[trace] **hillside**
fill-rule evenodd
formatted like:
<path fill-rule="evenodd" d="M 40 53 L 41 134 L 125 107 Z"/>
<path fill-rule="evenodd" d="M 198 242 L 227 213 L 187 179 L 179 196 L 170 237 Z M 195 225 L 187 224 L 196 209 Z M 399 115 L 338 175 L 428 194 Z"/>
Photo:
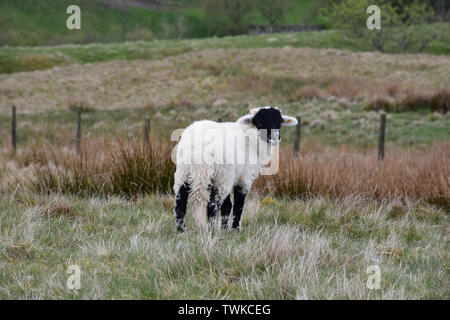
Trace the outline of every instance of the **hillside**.
<path fill-rule="evenodd" d="M 2 28 L 0 32 L 0 45 L 26 45 L 30 46 L 69 43 L 109 42 L 126 40 L 150 40 L 156 38 L 172 38 L 180 36 L 176 28 L 177 16 L 184 16 L 184 23 L 189 26 L 189 32 L 184 36 L 195 37 L 205 36 L 205 31 L 200 19 L 198 10 L 187 9 L 175 9 L 171 7 L 166 10 L 156 10 L 135 6 L 131 6 L 126 17 L 126 26 L 124 26 L 124 11 L 116 6 L 111 6 L 98 1 L 80 0 L 61 0 L 57 1 L 43 0 L 38 2 L 30 0 L 15 1 L 11 0 L 0 1 L 0 11 L 9 13 L 0 17 Z M 71 4 L 80 5 L 82 16 L 82 30 L 67 30 L 65 22 L 67 17 L 66 8 Z M 124 27 L 126 31 L 126 37 L 124 33 Z"/>
<path fill-rule="evenodd" d="M 132 41 L 113 43 L 101 43 L 85 45 L 68 45 L 25 47 L 0 47 L 0 74 L 27 71 L 48 69 L 57 66 L 63 66 L 81 63 L 101 62 L 117 60 L 158 59 L 184 53 L 206 49 L 218 49 L 279 48 L 287 47 L 298 48 L 304 47 L 317 48 L 325 48 L 346 49 L 354 51 L 372 51 L 369 43 L 362 41 L 357 44 L 348 40 L 341 31 L 334 30 L 318 31 L 278 34 L 270 34 L 254 36 L 247 35 L 230 37 L 217 38 L 174 40 Z M 423 32 L 436 34 L 436 39 L 425 49 L 425 53 L 436 54 L 450 54 L 450 23 L 423 25 Z"/>
<path fill-rule="evenodd" d="M 203 1 L 199 0 L 193 1 L 178 0 L 164 1 L 116 1 L 76 0 L 42 0 L 38 1 L 30 0 L 1 0 L 0 5 L 0 12 L 5 13 L 0 16 L 0 45 L 19 46 L 31 46 L 74 43 L 114 42 L 126 40 L 144 40 L 176 38 L 200 38 L 212 35 L 203 21 Z M 299 24 L 304 21 L 308 23 L 313 22 L 308 11 L 312 7 L 313 1 L 301 1 L 295 0 L 286 17 L 285 24 Z M 80 5 L 82 13 L 82 30 L 67 30 L 65 22 L 67 17 L 66 8 L 72 4 Z M 268 24 L 256 10 L 252 13 L 251 22 L 258 24 Z M 129 9 L 126 15 L 124 9 L 124 2 L 128 5 Z"/>

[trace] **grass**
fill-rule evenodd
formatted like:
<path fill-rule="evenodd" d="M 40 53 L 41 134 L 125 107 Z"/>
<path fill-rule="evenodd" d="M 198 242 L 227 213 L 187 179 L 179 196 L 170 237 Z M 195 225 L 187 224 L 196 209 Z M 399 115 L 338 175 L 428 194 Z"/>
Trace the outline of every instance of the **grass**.
<path fill-rule="evenodd" d="M 449 267 L 448 241 L 450 200 L 449 159 L 450 119 L 447 80 L 450 69 L 448 55 L 399 55 L 301 47 L 313 43 L 319 47 L 329 45 L 328 37 L 339 33 L 332 32 L 177 41 L 164 41 L 1 49 L 3 68 L 27 54 L 26 63 L 33 64 L 32 71 L 0 75 L 0 167 L 0 298 L 5 299 L 124 299 L 195 298 L 256 299 L 449 299 L 448 279 Z M 242 232 L 198 229 L 188 213 L 188 232 L 179 236 L 175 231 L 171 190 L 174 166 L 169 157 L 172 146 L 168 141 L 171 131 L 200 119 L 235 121 L 252 106 L 274 104 L 287 114 L 302 117 L 301 158 L 292 158 L 290 148 L 295 130 L 283 128 L 281 169 L 277 176 L 261 178 L 255 185 L 245 206 Z M 375 159 L 380 108 L 387 110 L 386 158 L 382 163 Z M 11 104 L 18 107 L 18 153 L 11 154 L 9 138 Z M 81 266 L 81 288 L 77 293 L 66 289 L 67 269 L 72 263 Z M 367 290 L 367 266 L 381 266 L 381 290 Z M 82 108 L 82 158 L 74 151 L 75 112 Z M 151 147 L 143 147 L 143 118 L 151 118 Z M 60 59 L 58 68 L 47 64 L 40 56 Z"/>
<path fill-rule="evenodd" d="M 409 92 L 418 92 L 431 95 L 444 89 L 450 66 L 448 56 L 412 55 L 394 55 L 322 49 L 284 47 L 282 50 L 271 48 L 247 49 L 208 49 L 152 60 L 114 61 L 106 63 L 93 63 L 56 68 L 39 72 L 4 75 L 0 84 L 0 105 L 5 106 L 17 105 L 19 112 L 34 112 L 66 109 L 69 100 L 83 100 L 95 109 L 117 109 L 153 107 L 212 106 L 216 101 L 225 99 L 225 105 L 249 105 L 275 103 L 304 102 L 305 98 L 299 91 L 306 87 L 313 87 L 323 93 L 323 98 L 344 98 L 354 101 L 380 96 L 390 96 L 394 99 L 400 99 Z M 95 48 L 91 50 L 86 46 L 86 52 L 95 52 Z M 292 35 L 282 35 L 281 37 L 295 37 Z M 395 85 L 397 92 L 391 93 Z"/>
<path fill-rule="evenodd" d="M 182 107 L 183 112 L 171 106 L 160 108 L 156 110 L 145 108 L 109 110 L 93 110 L 82 114 L 82 129 L 83 139 L 92 137 L 107 141 L 116 138 L 135 141 L 143 138 L 144 118 L 151 118 L 151 134 L 159 141 L 164 143 L 170 139 L 170 133 L 177 128 L 184 128 L 193 121 L 206 118 L 223 121 L 234 121 L 247 111 L 247 106 L 243 105 L 230 106 L 226 105 L 214 108 L 193 105 L 189 107 Z M 337 99 L 333 101 L 316 100 L 299 103 L 278 104 L 286 114 L 302 116 L 302 144 L 309 145 L 316 143 L 333 147 L 344 145 L 364 152 L 377 146 L 380 116 L 378 112 L 364 110 L 364 103 L 351 103 L 349 109 L 340 105 L 349 101 Z M 391 148 L 399 147 L 423 150 L 436 143 L 449 141 L 450 133 L 447 129 L 450 125 L 450 114 L 431 113 L 425 109 L 417 112 L 388 113 L 386 142 L 388 155 Z M 17 142 L 19 150 L 26 149 L 31 145 L 51 144 L 59 150 L 75 145 L 76 115 L 66 110 L 35 113 L 17 113 Z M 0 147 L 9 148 L 10 124 L 10 114 L 0 115 L 0 135 L 6 138 L 0 140 Z M 295 130 L 282 129 L 283 142 L 286 146 L 293 145 Z"/>
<path fill-rule="evenodd" d="M 150 10 L 138 7 L 131 7 L 127 15 L 127 20 L 126 24 L 127 32 L 125 37 L 123 31 L 123 11 L 116 7 L 108 6 L 97 1 L 77 0 L 73 1 L 65 0 L 54 1 L 44 0 L 37 2 L 29 0 L 17 1 L 3 0 L 0 5 L 0 10 L 8 14 L 1 18 L 3 28 L 0 34 L 0 45 L 19 46 L 27 46 L 48 45 L 68 43 L 79 43 L 110 42 L 127 40 L 151 40 L 157 38 L 176 38 L 180 36 L 180 30 L 176 27 L 178 17 L 183 16 L 186 29 L 183 36 L 194 37 L 207 36 L 205 27 L 201 18 L 202 13 L 200 9 L 184 8 L 177 9 L 171 8 L 164 10 Z M 66 26 L 66 20 L 69 16 L 66 12 L 67 7 L 74 4 L 79 6 L 81 10 L 81 30 L 68 30 Z"/>
<path fill-rule="evenodd" d="M 100 199 L 96 198 L 82 199 L 57 195 L 46 197 L 18 194 L 0 200 L 1 219 L 0 280 L 0 298 L 41 299 L 322 299 L 449 299 L 450 293 L 446 285 L 448 270 L 448 248 L 445 241 L 448 231 L 448 215 L 425 204 L 403 206 L 396 202 L 373 202 L 354 197 L 347 197 L 337 200 L 321 197 L 303 201 L 280 198 L 269 205 L 257 196 L 252 196 L 245 209 L 242 232 L 224 232 L 199 230 L 188 215 L 188 232 L 180 236 L 175 231 L 172 210 L 172 198 L 162 195 L 152 195 L 129 202 L 118 198 Z M 81 268 L 81 289 L 76 292 L 66 289 L 67 267 L 74 264 Z M 368 290 L 366 267 L 377 264 L 381 269 L 381 290 Z"/>
<path fill-rule="evenodd" d="M 256 188 L 265 190 L 264 194 L 269 193 L 277 196 L 308 197 L 321 194 L 336 197 L 352 195 L 357 195 L 371 199 L 393 199 L 403 200 L 407 198 L 425 201 L 437 205 L 450 212 L 450 170 L 450 147 L 448 143 L 428 148 L 426 155 L 421 152 L 407 151 L 394 148 L 389 149 L 390 156 L 385 158 L 383 162 L 377 161 L 375 149 L 363 154 L 344 148 L 340 150 L 310 150 L 304 148 L 302 156 L 298 159 L 294 158 L 288 150 L 282 150 L 280 160 L 280 170 L 276 175 L 262 176 Z"/>
<path fill-rule="evenodd" d="M 255 182 L 254 191 L 275 196 L 289 196 L 293 198 L 306 198 L 322 195 L 336 198 L 356 195 L 368 199 L 408 201 L 419 201 L 432 204 L 450 211 L 449 150 L 448 142 L 428 147 L 425 156 L 422 151 L 408 151 L 397 148 L 389 148 L 387 158 L 382 162 L 377 160 L 375 150 L 367 150 L 364 154 L 349 148 L 323 148 L 304 145 L 300 159 L 293 158 L 291 151 L 287 147 L 281 148 L 279 170 L 276 175 L 262 176 Z M 93 196 L 118 196 L 130 199 L 151 193 L 163 192 L 171 193 L 175 166 L 171 159 L 173 144 L 161 144 L 152 139 L 148 146 L 130 141 L 106 142 L 87 138 L 82 147 L 81 157 L 66 147 L 60 150 L 46 146 L 33 146 L 10 158 L 4 154 L 4 162 L 11 161 L 16 164 L 13 171 L 8 165 L 0 167 L 0 177 L 9 182 L 0 184 L 0 192 L 7 194 L 18 191 L 26 193 L 49 194 L 56 193 L 86 197 Z"/>
<path fill-rule="evenodd" d="M 185 37 L 190 38 L 204 38 L 212 35 L 204 20 L 203 1 L 182 1 L 178 0 L 167 3 L 162 2 L 165 8 L 156 10 L 147 8 L 143 6 L 132 6 L 128 12 L 126 26 L 127 32 L 125 37 L 123 31 L 123 12 L 120 8 L 106 5 L 107 1 L 70 0 L 60 0 L 56 2 L 48 0 L 35 1 L 29 0 L 15 1 L 5 0 L 0 3 L 0 11 L 7 13 L 0 20 L 3 28 L 0 32 L 0 45 L 19 46 L 32 46 L 77 43 L 112 42 L 127 40 L 147 40 Z M 316 23 L 315 19 L 311 13 L 312 1 L 299 0 L 293 2 L 286 16 L 284 23 L 289 24 Z M 66 12 L 67 7 L 73 4 L 77 5 L 81 8 L 82 18 L 82 30 L 73 31 L 66 29 L 65 19 L 69 16 Z M 257 10 L 253 10 L 250 21 L 255 24 L 268 24 Z M 182 31 L 178 26 L 180 16 L 184 19 L 184 26 Z"/>
<path fill-rule="evenodd" d="M 346 38 L 342 32 L 334 30 L 283 34 L 273 34 L 254 36 L 241 36 L 218 38 L 175 40 L 136 41 L 114 43 L 99 43 L 87 45 L 69 45 L 26 47 L 0 47 L 0 73 L 9 73 L 22 71 L 47 69 L 56 66 L 63 66 L 72 64 L 111 61 L 121 59 L 131 60 L 140 59 L 158 59 L 192 51 L 196 52 L 203 49 L 234 49 L 267 48 L 281 48 L 287 46 L 295 48 L 309 47 L 314 48 L 332 48 L 359 51 L 369 51 L 373 49 L 364 40 L 357 46 Z M 425 53 L 436 54 L 450 54 L 448 23 L 441 23 L 422 26 L 429 32 L 436 33 L 436 38 L 425 51 Z"/>

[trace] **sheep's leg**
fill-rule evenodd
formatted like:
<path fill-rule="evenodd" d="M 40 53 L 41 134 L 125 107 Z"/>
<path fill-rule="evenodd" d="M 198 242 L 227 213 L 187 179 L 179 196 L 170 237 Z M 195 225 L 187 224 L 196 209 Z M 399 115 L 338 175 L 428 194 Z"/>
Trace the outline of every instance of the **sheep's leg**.
<path fill-rule="evenodd" d="M 185 182 L 180 188 L 177 194 L 176 199 L 175 209 L 174 210 L 176 218 L 176 225 L 177 231 L 182 232 L 184 232 L 186 228 L 185 225 L 185 217 L 188 198 L 190 190 L 190 184 L 189 184 Z"/>
<path fill-rule="evenodd" d="M 235 229 L 240 230 L 241 217 L 247 192 L 244 191 L 240 186 L 236 186 L 234 189 L 234 198 L 233 217 L 232 228 Z"/>
<path fill-rule="evenodd" d="M 228 229 L 228 223 L 230 214 L 232 207 L 232 205 L 231 198 L 230 193 L 225 199 L 221 207 L 221 217 L 222 229 Z"/>
<path fill-rule="evenodd" d="M 210 191 L 210 199 L 207 208 L 207 212 L 208 222 L 212 223 L 212 222 L 217 216 L 219 211 L 220 205 L 220 198 L 218 194 L 218 189 L 213 186 L 211 186 Z"/>

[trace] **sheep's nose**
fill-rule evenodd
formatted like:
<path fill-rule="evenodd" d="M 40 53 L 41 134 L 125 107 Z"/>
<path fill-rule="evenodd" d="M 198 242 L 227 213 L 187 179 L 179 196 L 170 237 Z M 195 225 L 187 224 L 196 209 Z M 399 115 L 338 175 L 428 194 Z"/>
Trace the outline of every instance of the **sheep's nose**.
<path fill-rule="evenodd" d="M 281 140 L 280 131 L 278 130 L 272 130 L 272 139 L 275 140 Z"/>

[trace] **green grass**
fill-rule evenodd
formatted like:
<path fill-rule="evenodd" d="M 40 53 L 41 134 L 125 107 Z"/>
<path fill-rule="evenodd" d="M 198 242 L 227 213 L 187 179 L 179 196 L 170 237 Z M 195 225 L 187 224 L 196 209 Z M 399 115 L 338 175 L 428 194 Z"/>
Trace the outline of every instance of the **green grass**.
<path fill-rule="evenodd" d="M 205 118 L 214 120 L 229 121 L 235 121 L 238 116 L 247 112 L 247 107 L 243 105 L 227 105 L 212 109 L 201 105 L 186 106 L 182 111 L 183 121 L 170 121 L 175 113 L 179 113 L 176 107 L 169 106 L 158 109 L 158 114 L 144 108 L 139 108 L 108 110 L 93 110 L 83 114 L 83 135 L 88 136 L 110 138 L 108 137 L 141 139 L 143 132 L 143 119 L 150 118 L 152 135 L 164 141 L 168 141 L 173 130 L 181 127 L 185 127 L 194 121 Z M 373 148 L 378 144 L 379 113 L 366 111 L 361 103 L 355 102 L 348 110 L 340 107 L 337 101 L 332 102 L 317 100 L 313 102 L 299 103 L 287 103 L 279 105 L 286 114 L 302 115 L 302 143 L 308 143 L 319 142 L 325 145 L 333 146 L 346 145 L 362 149 Z M 450 137 L 450 118 L 449 114 L 443 115 L 423 110 L 419 112 L 388 113 L 386 143 L 390 145 L 418 148 L 425 148 L 435 143 L 448 141 Z M 74 113 L 64 110 L 38 113 L 22 114 L 18 115 L 18 148 L 25 147 L 30 143 L 38 141 L 55 144 L 73 143 L 76 127 L 76 117 Z M 0 134 L 5 137 L 9 136 L 10 115 L 0 115 Z M 293 143 L 295 130 L 283 129 L 283 142 L 287 144 Z M 10 142 L 2 138 L 0 145 L 6 147 Z M 198 109 L 205 111 L 200 114 L 196 113 Z"/>
<path fill-rule="evenodd" d="M 242 232 L 225 232 L 202 230 L 195 226 L 189 214 L 187 220 L 188 232 L 181 235 L 175 232 L 172 210 L 173 199 L 166 196 L 149 196 L 130 203 L 116 198 L 104 199 L 83 199 L 58 196 L 41 197 L 18 194 L 11 199 L 0 199 L 0 284 L 0 299 L 7 299 L 290 299 L 449 299 L 450 293 L 446 285 L 448 273 L 448 248 L 445 241 L 448 216 L 430 206 L 418 205 L 402 207 L 395 203 L 374 203 L 355 198 L 336 200 L 321 198 L 299 201 L 284 199 L 265 201 L 251 196 L 244 212 Z M 78 265 L 81 270 L 81 289 L 76 292 L 66 289 L 68 265 Z M 366 269 L 369 265 L 378 265 L 381 269 L 381 290 L 369 290 L 366 286 L 367 276 Z"/>
<path fill-rule="evenodd" d="M 124 40 L 123 27 L 123 11 L 117 8 L 102 6 L 98 1 L 76 0 L 60 0 L 56 1 L 46 0 L 35 1 L 31 0 L 3 0 L 0 4 L 0 12 L 7 13 L 0 18 L 2 29 L 0 33 L 0 45 L 19 46 L 32 46 L 69 43 L 111 42 Z M 194 38 L 211 36 L 203 17 L 203 1 L 186 1 L 178 0 L 171 2 L 165 10 L 158 10 L 136 7 L 131 7 L 127 17 L 127 33 L 126 38 L 130 40 L 136 39 L 145 40 L 153 37 L 163 39 L 181 37 L 180 31 L 177 25 L 179 17 L 184 17 L 185 29 L 182 37 Z M 300 24 L 304 21 L 309 22 L 311 15 L 310 10 L 314 1 L 294 1 L 286 16 L 285 24 Z M 82 30 L 68 30 L 65 23 L 68 16 L 66 12 L 67 7 L 73 4 L 80 6 L 82 15 Z M 268 24 L 255 8 L 251 16 L 252 23 L 261 24 Z"/>
<path fill-rule="evenodd" d="M 0 33 L 0 44 L 7 44 L 12 46 L 23 45 L 31 46 L 64 43 L 109 42 L 124 40 L 123 29 L 123 11 L 117 8 L 100 6 L 97 1 L 77 0 L 63 0 L 53 1 L 45 0 L 39 1 L 25 0 L 19 1 L 5 0 L 0 3 L 0 11 L 6 13 L 0 19 L 2 26 Z M 185 9 L 160 11 L 135 7 L 131 7 L 127 17 L 127 40 L 136 38 L 143 39 L 155 37 L 162 38 L 175 38 L 180 36 L 176 26 L 178 16 L 183 16 L 188 29 L 184 36 L 191 37 L 207 36 L 201 17 L 202 13 L 200 9 Z M 68 30 L 66 26 L 66 20 L 69 15 L 66 12 L 67 7 L 73 4 L 78 5 L 81 9 L 81 30 Z"/>
<path fill-rule="evenodd" d="M 61 65 L 68 65 L 76 63 L 82 63 L 101 62 L 122 59 L 128 60 L 143 59 L 156 59 L 204 49 L 229 49 L 234 48 L 238 49 L 261 48 L 281 48 L 287 46 L 298 48 L 302 47 L 347 49 L 355 51 L 371 51 L 370 45 L 363 41 L 357 46 L 345 38 L 341 31 L 320 31 L 284 34 L 271 34 L 255 36 L 241 36 L 218 38 L 180 40 L 139 41 L 133 42 L 103 43 L 84 45 L 68 45 L 33 47 L 6 47 L 0 48 L 0 73 L 7 73 L 45 69 Z M 438 36 L 424 52 L 433 54 L 450 54 L 449 23 L 424 26 L 430 32 L 437 32 Z"/>

